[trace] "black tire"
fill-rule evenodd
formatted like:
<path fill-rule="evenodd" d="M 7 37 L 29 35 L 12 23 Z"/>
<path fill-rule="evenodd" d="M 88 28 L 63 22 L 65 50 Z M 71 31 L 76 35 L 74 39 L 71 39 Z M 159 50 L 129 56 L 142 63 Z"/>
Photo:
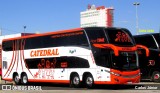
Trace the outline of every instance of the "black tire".
<path fill-rule="evenodd" d="M 80 79 L 78 74 L 74 74 L 71 76 L 70 85 L 70 86 L 76 88 L 80 87 Z"/>
<path fill-rule="evenodd" d="M 17 86 L 18 84 L 19 86 L 20 82 L 19 75 L 17 73 L 13 75 L 13 80 Z"/>
<path fill-rule="evenodd" d="M 85 77 L 84 82 L 86 87 L 89 88 L 93 88 L 94 84 L 94 80 L 91 74 L 87 74 Z"/>
<path fill-rule="evenodd" d="M 21 79 L 21 83 L 24 85 L 28 84 L 28 78 L 26 74 L 24 74 L 26 73 L 22 74 Z"/>
<path fill-rule="evenodd" d="M 160 82 L 160 72 L 158 71 L 154 71 L 152 75 L 152 81 L 156 82 Z"/>

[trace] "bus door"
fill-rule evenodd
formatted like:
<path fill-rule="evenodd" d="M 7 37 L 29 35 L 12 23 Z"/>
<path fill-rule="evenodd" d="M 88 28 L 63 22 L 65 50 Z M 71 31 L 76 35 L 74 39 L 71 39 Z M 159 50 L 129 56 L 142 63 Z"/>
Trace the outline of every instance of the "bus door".
<path fill-rule="evenodd" d="M 67 73 L 68 75 L 67 71 L 68 63 L 66 59 L 66 57 L 61 57 L 59 58 L 55 58 L 53 64 L 55 65 L 55 69 L 54 74 L 55 79 L 57 79 L 60 80 L 58 79 L 62 80 L 66 80 L 68 76 Z"/>
<path fill-rule="evenodd" d="M 111 53 L 110 55 L 111 51 L 110 49 L 98 48 L 97 48 L 95 53 L 94 54 L 96 65 L 100 66 L 100 69 L 97 70 L 99 70 L 99 74 L 101 75 L 98 76 L 99 80 L 104 81 L 110 81 L 110 72 L 111 58 Z"/>

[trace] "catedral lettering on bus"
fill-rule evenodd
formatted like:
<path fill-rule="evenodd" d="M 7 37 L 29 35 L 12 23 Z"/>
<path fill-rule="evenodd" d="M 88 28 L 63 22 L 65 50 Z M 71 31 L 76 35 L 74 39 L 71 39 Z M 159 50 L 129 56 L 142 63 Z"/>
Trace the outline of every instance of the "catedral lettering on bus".
<path fill-rule="evenodd" d="M 4 39 L 2 43 L 2 79 L 10 81 L 14 80 L 13 81 L 17 84 L 26 84 L 29 82 L 64 83 L 70 84 L 70 86 L 75 87 L 79 87 L 83 83 L 87 88 L 91 88 L 96 84 L 117 84 L 138 83 L 140 80 L 140 71 L 138 63 L 138 55 L 137 50 L 139 47 L 144 49 L 146 53 L 146 56 L 148 56 L 149 52 L 147 48 L 141 45 L 136 45 L 134 40 L 131 34 L 127 29 L 123 28 L 119 28 L 113 27 L 109 28 L 101 27 L 90 27 L 86 28 L 79 28 L 54 32 L 45 33 L 19 37 L 16 38 Z"/>
<path fill-rule="evenodd" d="M 45 50 L 32 50 L 30 53 L 31 58 L 32 57 L 43 56 L 50 56 L 59 55 L 58 50 L 59 49 L 49 49 Z"/>

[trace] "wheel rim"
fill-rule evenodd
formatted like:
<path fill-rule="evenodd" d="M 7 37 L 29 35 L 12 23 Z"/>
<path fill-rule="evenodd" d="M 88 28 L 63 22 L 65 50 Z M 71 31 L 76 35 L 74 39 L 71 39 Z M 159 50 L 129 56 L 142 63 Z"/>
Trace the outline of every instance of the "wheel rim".
<path fill-rule="evenodd" d="M 27 76 L 23 76 L 23 83 L 27 83 Z"/>
<path fill-rule="evenodd" d="M 159 79 L 160 77 L 160 75 L 159 74 L 155 74 L 154 77 L 154 79 Z"/>
<path fill-rule="evenodd" d="M 92 85 L 93 83 L 93 79 L 91 77 L 87 77 L 86 82 L 87 85 Z"/>
<path fill-rule="evenodd" d="M 17 84 L 19 81 L 19 77 L 17 76 L 15 76 L 15 79 L 14 79 Z"/>
<path fill-rule="evenodd" d="M 78 85 L 80 81 L 78 77 L 74 77 L 73 80 L 73 84 Z"/>

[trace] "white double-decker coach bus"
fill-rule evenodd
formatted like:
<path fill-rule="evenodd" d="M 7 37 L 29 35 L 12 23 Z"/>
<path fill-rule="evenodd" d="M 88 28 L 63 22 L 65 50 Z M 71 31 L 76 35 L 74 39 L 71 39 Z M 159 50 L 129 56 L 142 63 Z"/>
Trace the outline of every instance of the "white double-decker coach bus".
<path fill-rule="evenodd" d="M 12 80 L 17 84 L 26 84 L 29 82 L 38 82 L 67 83 L 74 87 L 79 87 L 83 83 L 86 87 L 91 88 L 95 84 L 115 84 L 138 83 L 140 80 L 140 72 L 138 64 L 137 46 L 136 47 L 135 42 L 132 37 L 132 36 L 128 30 L 123 28 L 115 28 L 93 27 L 87 28 L 81 28 L 52 32 L 42 34 L 38 34 L 27 36 L 18 37 L 16 38 L 4 39 L 2 43 L 2 79 L 12 81 Z M 138 46 L 139 47 L 143 46 Z"/>

